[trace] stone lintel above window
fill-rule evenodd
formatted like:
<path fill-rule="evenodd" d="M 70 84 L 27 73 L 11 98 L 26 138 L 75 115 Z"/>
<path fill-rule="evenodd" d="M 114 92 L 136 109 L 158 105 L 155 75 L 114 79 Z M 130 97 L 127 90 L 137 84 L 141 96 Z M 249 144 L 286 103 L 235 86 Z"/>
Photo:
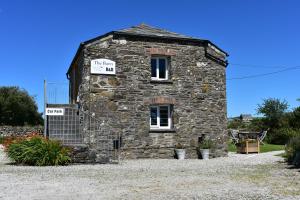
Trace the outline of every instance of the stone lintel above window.
<path fill-rule="evenodd" d="M 176 53 L 176 50 L 172 49 L 162 48 L 146 48 L 146 54 L 151 55 L 159 55 L 168 56 L 172 56 L 176 55 L 177 51 Z"/>
<path fill-rule="evenodd" d="M 175 98 L 171 97 L 154 97 L 152 98 L 148 98 L 144 100 L 144 103 L 150 105 L 164 105 L 162 104 L 168 105 L 172 105 L 176 104 L 176 102 Z"/>

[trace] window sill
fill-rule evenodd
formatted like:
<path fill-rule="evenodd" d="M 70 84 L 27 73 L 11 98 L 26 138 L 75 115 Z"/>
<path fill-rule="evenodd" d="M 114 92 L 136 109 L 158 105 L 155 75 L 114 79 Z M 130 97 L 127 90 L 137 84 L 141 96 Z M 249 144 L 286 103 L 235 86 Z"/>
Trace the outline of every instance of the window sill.
<path fill-rule="evenodd" d="M 172 129 L 151 129 L 150 128 L 149 133 L 175 133 L 176 131 L 174 128 Z"/>
<path fill-rule="evenodd" d="M 173 84 L 173 81 L 171 80 L 150 80 L 150 83 L 154 83 L 163 84 Z"/>

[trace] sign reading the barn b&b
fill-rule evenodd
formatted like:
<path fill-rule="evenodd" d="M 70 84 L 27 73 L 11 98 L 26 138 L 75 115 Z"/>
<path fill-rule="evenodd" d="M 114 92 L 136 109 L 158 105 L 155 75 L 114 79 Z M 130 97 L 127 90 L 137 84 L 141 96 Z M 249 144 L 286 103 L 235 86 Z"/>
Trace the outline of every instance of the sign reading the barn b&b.
<path fill-rule="evenodd" d="M 114 61 L 107 59 L 94 59 L 96 60 L 91 60 L 91 74 L 116 74 L 116 65 Z"/>

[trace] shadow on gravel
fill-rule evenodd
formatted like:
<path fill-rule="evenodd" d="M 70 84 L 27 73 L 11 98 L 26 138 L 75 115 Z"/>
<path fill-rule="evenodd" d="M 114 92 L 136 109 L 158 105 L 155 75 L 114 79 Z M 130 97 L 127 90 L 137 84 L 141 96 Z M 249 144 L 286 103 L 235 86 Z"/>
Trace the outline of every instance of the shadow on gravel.
<path fill-rule="evenodd" d="M 296 169 L 300 169 L 300 167 L 298 166 L 292 165 L 294 164 L 286 161 L 276 161 L 276 163 L 283 165 L 284 165 L 284 168 L 287 169 L 295 170 Z M 299 173 L 300 171 L 300 170 L 298 171 Z"/>
<path fill-rule="evenodd" d="M 12 162 L 8 162 L 3 164 L 4 165 L 17 166 L 18 166 L 16 163 Z M 19 166 L 20 166 L 20 165 L 19 164 Z"/>
<path fill-rule="evenodd" d="M 299 167 L 292 165 L 288 165 L 290 166 L 286 167 L 286 169 L 290 169 L 294 170 L 297 169 L 299 173 L 300 171 L 300 167 Z"/>
<path fill-rule="evenodd" d="M 285 164 L 286 164 L 286 167 L 284 168 L 289 169 L 300 169 L 300 167 L 298 166 L 293 165 L 292 163 L 289 163 L 285 161 L 280 163 Z M 298 171 L 299 173 L 300 171 L 300 170 Z"/>

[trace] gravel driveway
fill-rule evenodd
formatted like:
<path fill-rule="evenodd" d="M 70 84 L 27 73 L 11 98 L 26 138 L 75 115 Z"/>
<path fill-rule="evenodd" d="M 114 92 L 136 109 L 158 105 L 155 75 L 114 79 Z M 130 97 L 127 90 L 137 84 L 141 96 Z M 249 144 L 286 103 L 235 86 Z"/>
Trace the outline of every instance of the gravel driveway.
<path fill-rule="evenodd" d="M 246 155 L 232 154 L 225 158 L 217 158 L 206 161 L 202 160 L 149 160 L 126 160 L 118 165 L 74 165 L 62 167 L 39 167 L 19 166 L 7 165 L 8 161 L 0 149 L 0 199 L 10 200 L 11 199 L 48 199 L 46 200 L 66 199 L 74 200 L 89 199 L 206 199 L 300 199 L 300 172 L 296 169 L 288 169 L 282 158 L 276 155 L 282 152 L 276 152 Z"/>

